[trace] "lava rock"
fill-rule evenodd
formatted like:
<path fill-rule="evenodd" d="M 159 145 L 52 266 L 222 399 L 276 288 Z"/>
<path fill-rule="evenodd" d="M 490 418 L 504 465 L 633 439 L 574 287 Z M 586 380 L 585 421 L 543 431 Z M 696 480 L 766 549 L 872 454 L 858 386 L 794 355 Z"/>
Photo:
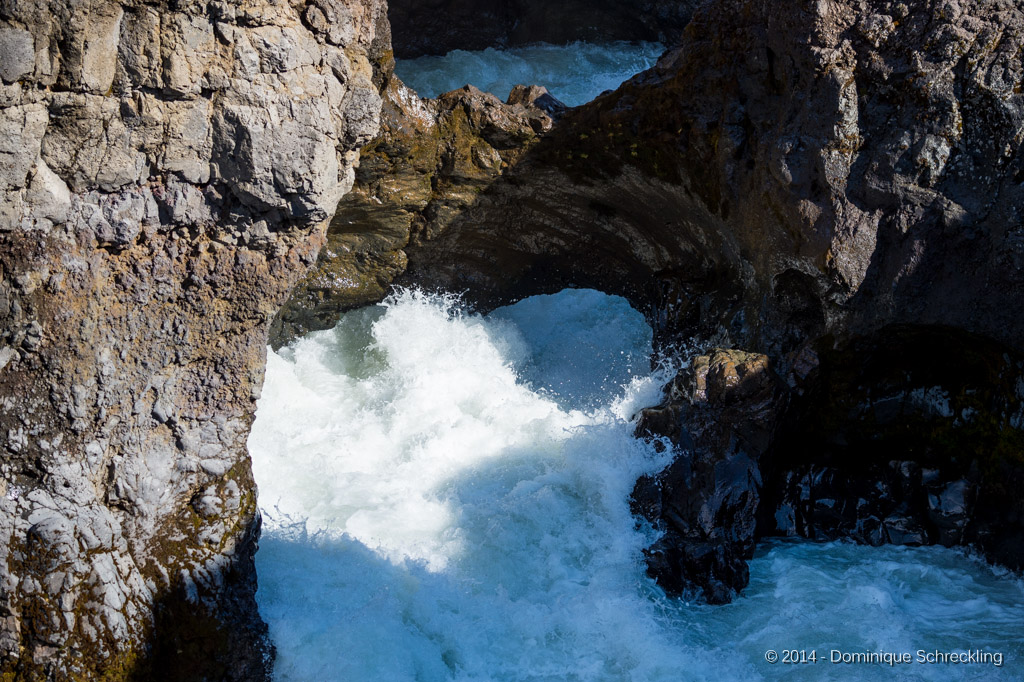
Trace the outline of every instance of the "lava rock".
<path fill-rule="evenodd" d="M 718 349 L 709 355 L 696 357 L 667 388 L 665 404 L 642 411 L 637 433 L 642 437 L 663 439 L 678 453 L 674 462 L 657 476 L 641 478 L 633 491 L 633 509 L 663 531 L 663 535 L 646 553 L 649 573 L 668 593 L 699 593 L 710 604 L 726 603 L 750 581 L 747 561 L 753 554 L 761 481 L 758 462 L 768 446 L 781 408 L 781 391 L 764 355 Z"/>

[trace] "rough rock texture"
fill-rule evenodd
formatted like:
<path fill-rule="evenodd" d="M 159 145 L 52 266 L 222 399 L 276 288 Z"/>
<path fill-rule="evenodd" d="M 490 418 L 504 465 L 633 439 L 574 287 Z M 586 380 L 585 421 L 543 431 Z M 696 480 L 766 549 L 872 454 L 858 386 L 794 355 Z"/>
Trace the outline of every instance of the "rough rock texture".
<path fill-rule="evenodd" d="M 0 397 L 0 675 L 6 680 L 104 679 L 265 680 L 272 652 L 256 610 L 253 560 L 259 528 L 254 486 L 245 444 L 262 382 L 267 326 L 296 279 L 315 258 L 328 220 L 352 181 L 358 148 L 377 133 L 380 103 L 371 63 L 386 60 L 389 40 L 383 4 L 376 0 L 174 2 L 30 2 L 0 2 Z"/>
<path fill-rule="evenodd" d="M 633 299 L 652 308 L 663 329 L 711 336 L 725 329 L 733 346 L 780 354 L 831 332 L 846 338 L 893 323 L 944 324 L 977 332 L 1018 348 L 1024 344 L 1024 316 L 1017 314 L 1023 293 L 1024 242 L 1020 233 L 1024 170 L 1024 93 L 1021 88 L 1024 12 L 1011 2 L 822 2 L 808 5 L 722 0 L 703 6 L 686 29 L 681 47 L 620 89 L 570 113 L 540 145 L 435 240 L 409 252 L 411 274 L 449 288 L 480 288 L 480 297 L 509 298 L 556 283 L 604 281 L 606 290 L 633 291 Z M 508 268 L 486 268 L 499 252 Z"/>
<path fill-rule="evenodd" d="M 429 54 L 445 54 L 452 50 L 481 50 L 490 47 L 508 47 L 539 42 L 560 44 L 576 41 L 606 42 L 614 40 L 644 40 L 674 43 L 701 0 L 565 0 L 558 2 L 544 2 L 540 0 L 501 0 L 497 2 L 482 2 L 478 0 L 392 0 L 389 4 L 389 13 L 395 34 L 394 47 L 398 58 L 409 58 Z"/>
<path fill-rule="evenodd" d="M 383 87 L 382 133 L 363 150 L 354 188 L 342 201 L 327 233 L 327 246 L 322 250 L 317 264 L 300 283 L 274 323 L 271 340 L 276 347 L 307 331 L 334 327 L 343 311 L 382 300 L 393 280 L 405 270 L 408 261 L 404 250 L 411 240 L 426 241 L 443 232 L 449 221 L 475 202 L 482 192 L 520 159 L 553 124 L 566 107 L 539 86 L 515 86 L 506 103 L 469 85 L 431 100 L 420 98 L 395 76 L 389 74 Z"/>
<path fill-rule="evenodd" d="M 1024 147 L 1024 10 L 1010 0 L 824 1 L 813 3 L 768 3 L 751 0 L 718 0 L 698 8 L 679 45 L 651 70 L 591 104 L 570 111 L 542 141 L 431 240 L 411 240 L 408 269 L 398 280 L 464 292 L 483 307 L 568 286 L 591 286 L 628 297 L 648 315 L 666 346 L 682 339 L 765 354 L 792 396 L 823 395 L 830 375 L 858 371 L 854 348 L 884 349 L 896 325 L 917 330 L 926 345 L 937 328 L 968 332 L 978 348 L 999 345 L 1011 386 L 1024 351 Z M 1008 565 L 1019 565 L 1018 508 L 1005 481 L 1021 481 L 1019 431 L 1009 397 L 988 405 L 980 419 L 952 418 L 950 436 L 965 448 L 954 467 L 941 466 L 938 479 L 923 453 L 896 456 L 860 473 L 860 484 L 887 486 L 886 500 L 914 499 L 914 510 L 881 509 L 891 502 L 863 498 L 885 515 L 887 540 L 940 542 L 957 535 Z M 877 385 L 844 384 L 860 402 L 831 414 L 834 426 L 844 432 L 888 426 L 860 418 L 878 394 L 905 396 L 889 403 L 911 411 L 918 390 L 976 391 L 998 373 L 979 373 L 977 383 L 959 381 L 946 360 L 926 386 L 914 373 L 894 373 Z M 771 485 L 800 488 L 788 500 L 834 500 L 821 469 L 808 468 L 812 455 L 787 472 L 772 471 Z M 962 481 L 967 504 L 989 484 L 996 502 L 968 520 L 939 519 L 931 529 L 897 528 L 897 518 L 920 519 L 957 508 Z M 794 400 L 786 419 L 797 442 L 812 425 L 813 402 Z M 822 535 L 826 516 L 805 515 L 804 532 L 813 536 L 855 535 L 856 514 Z M 846 446 L 833 452 L 850 461 L 828 469 L 849 472 L 862 452 Z M 1008 523 L 981 522 L 978 515 L 1010 518 Z M 986 479 L 968 475 L 974 466 L 990 472 Z"/>
<path fill-rule="evenodd" d="M 761 481 L 758 461 L 771 444 L 782 405 L 782 393 L 764 355 L 721 349 L 696 357 L 666 388 L 664 404 L 642 411 L 637 435 L 664 439 L 681 453 L 673 464 L 656 476 L 641 478 L 633 494 L 633 509 L 665 532 L 659 541 L 647 551 L 649 573 L 667 591 L 676 593 L 699 592 L 710 603 L 725 603 L 750 580 L 747 561 L 753 554 Z"/>
<path fill-rule="evenodd" d="M 949 328 L 893 327 L 874 337 L 859 339 L 843 350 L 825 350 L 805 383 L 804 395 L 793 395 L 793 406 L 780 429 L 768 465 L 762 467 L 766 490 L 758 533 L 794 535 L 816 539 L 851 538 L 867 544 L 973 545 L 994 561 L 1017 570 L 1024 570 L 1024 504 L 1018 491 L 1024 482 L 1024 359 L 1000 344 Z"/>

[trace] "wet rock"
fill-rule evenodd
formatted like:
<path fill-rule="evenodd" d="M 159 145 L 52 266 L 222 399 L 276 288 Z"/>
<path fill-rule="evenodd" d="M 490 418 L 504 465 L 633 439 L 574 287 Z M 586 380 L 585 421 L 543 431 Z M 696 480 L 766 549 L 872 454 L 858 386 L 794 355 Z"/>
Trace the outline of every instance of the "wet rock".
<path fill-rule="evenodd" d="M 309 30 L 298 7 L 279 3 L 41 2 L 6 3 L 0 10 L 0 283 L 0 674 L 4 680 L 84 679 L 269 680 L 273 652 L 254 600 L 259 518 L 246 441 L 262 379 L 269 321 L 320 247 L 327 221 L 352 181 L 358 146 L 375 136 L 380 104 L 370 60 L 382 60 L 377 32 L 387 35 L 383 2 L 329 2 L 333 18 Z"/>
<path fill-rule="evenodd" d="M 803 395 L 792 395 L 791 406 L 772 448 L 769 466 L 763 469 L 766 484 L 758 534 L 780 534 L 822 540 L 845 538 L 868 544 L 972 546 L 992 560 L 1018 570 L 1024 567 L 1020 502 L 1009 490 L 1024 472 L 1024 435 L 1015 423 L 1024 406 L 1018 385 L 1024 372 L 1024 357 L 990 340 L 946 328 L 899 327 L 858 339 L 843 349 L 822 351 L 818 365 L 802 382 Z"/>
<path fill-rule="evenodd" d="M 633 493 L 633 508 L 665 533 L 646 553 L 649 573 L 668 593 L 699 594 L 711 604 L 725 603 L 750 580 L 747 562 L 753 553 L 761 483 L 759 460 L 769 446 L 781 406 L 778 381 L 770 369 L 766 356 L 734 350 L 720 350 L 694 359 L 666 389 L 666 403 L 642 412 L 637 435 L 665 439 L 678 454 L 673 464 L 655 477 L 641 478 Z"/>

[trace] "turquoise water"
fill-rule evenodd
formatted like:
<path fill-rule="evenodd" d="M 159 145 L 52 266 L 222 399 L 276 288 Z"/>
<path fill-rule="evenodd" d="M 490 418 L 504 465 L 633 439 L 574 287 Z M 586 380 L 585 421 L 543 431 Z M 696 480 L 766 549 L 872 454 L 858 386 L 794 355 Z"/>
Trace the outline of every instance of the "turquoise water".
<path fill-rule="evenodd" d="M 562 46 L 543 44 L 506 50 L 489 49 L 473 52 L 456 50 L 444 56 L 430 56 L 409 60 L 398 60 L 395 73 L 421 96 L 431 98 L 469 84 L 494 94 L 504 101 L 516 84 L 546 86 L 551 94 L 571 107 L 584 104 L 606 90 L 612 90 L 636 74 L 652 67 L 665 48 L 660 43 L 637 43 L 620 42 L 607 44 L 578 43 Z"/>
<path fill-rule="evenodd" d="M 655 537 L 649 528 L 636 527 L 627 500 L 637 476 L 663 468 L 666 459 L 632 437 L 634 413 L 657 401 L 670 369 L 650 371 L 651 329 L 624 299 L 586 290 L 568 290 L 554 296 L 534 297 L 485 317 L 464 312 L 455 299 L 403 291 L 382 306 L 348 313 L 334 330 L 313 334 L 269 358 L 266 384 L 249 444 L 266 522 L 258 558 L 260 607 L 278 650 L 276 677 L 282 681 L 596 681 L 675 682 L 682 680 L 1020 680 L 1024 648 L 1024 585 L 955 552 L 936 548 L 871 548 L 840 544 L 779 543 L 765 545 L 751 564 L 751 586 L 732 605 L 712 607 L 669 600 L 645 575 L 641 551 Z M 832 649 L 846 653 L 975 650 L 1003 654 L 1003 664 L 834 664 L 828 661 Z M 768 650 L 815 652 L 822 661 L 797 665 L 766 662 Z"/>

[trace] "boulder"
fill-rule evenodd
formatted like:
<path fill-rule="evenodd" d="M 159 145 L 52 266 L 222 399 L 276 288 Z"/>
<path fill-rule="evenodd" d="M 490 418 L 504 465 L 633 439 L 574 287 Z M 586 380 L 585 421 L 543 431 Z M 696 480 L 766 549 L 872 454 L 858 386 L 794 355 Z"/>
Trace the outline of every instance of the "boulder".
<path fill-rule="evenodd" d="M 698 596 L 713 604 L 725 603 L 750 580 L 747 562 L 754 550 L 757 515 L 762 485 L 759 462 L 770 445 L 783 403 L 780 389 L 766 356 L 719 348 L 708 355 L 697 356 L 666 388 L 664 404 L 641 411 L 637 434 L 674 449 L 677 455 L 672 465 L 655 476 L 638 480 L 632 499 L 633 509 L 664 533 L 646 553 L 649 574 L 669 593 Z"/>

